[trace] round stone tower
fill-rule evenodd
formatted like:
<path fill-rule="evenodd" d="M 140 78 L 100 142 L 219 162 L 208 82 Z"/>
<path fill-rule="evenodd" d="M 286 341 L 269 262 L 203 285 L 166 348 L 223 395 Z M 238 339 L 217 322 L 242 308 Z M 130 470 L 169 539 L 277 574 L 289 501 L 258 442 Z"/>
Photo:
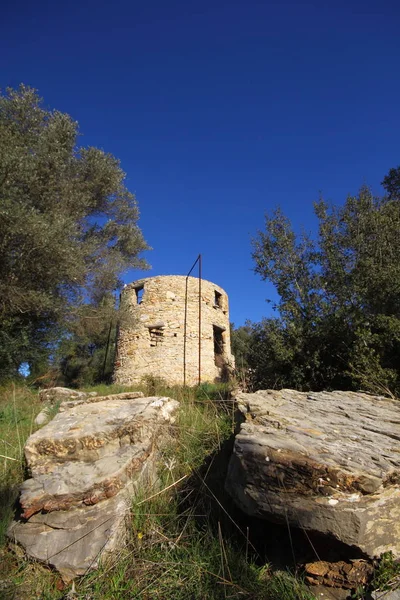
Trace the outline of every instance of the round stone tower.
<path fill-rule="evenodd" d="M 151 375 L 163 378 L 170 384 L 181 384 L 193 385 L 203 382 L 225 381 L 234 365 L 234 359 L 231 353 L 228 298 L 223 289 L 213 283 L 193 277 L 177 276 L 157 276 L 136 281 L 126 286 L 121 295 L 121 309 L 123 314 L 118 337 L 114 379 L 117 384 L 138 384 L 144 376 Z"/>

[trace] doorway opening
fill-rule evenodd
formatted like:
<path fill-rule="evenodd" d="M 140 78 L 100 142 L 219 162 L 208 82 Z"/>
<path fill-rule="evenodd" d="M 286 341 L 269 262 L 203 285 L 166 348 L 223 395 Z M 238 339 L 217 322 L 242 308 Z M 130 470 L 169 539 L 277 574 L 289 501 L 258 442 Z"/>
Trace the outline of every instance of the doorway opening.
<path fill-rule="evenodd" d="M 224 344 L 224 329 L 213 324 L 213 330 L 214 352 L 214 358 L 216 366 L 221 367 L 223 366 Z"/>

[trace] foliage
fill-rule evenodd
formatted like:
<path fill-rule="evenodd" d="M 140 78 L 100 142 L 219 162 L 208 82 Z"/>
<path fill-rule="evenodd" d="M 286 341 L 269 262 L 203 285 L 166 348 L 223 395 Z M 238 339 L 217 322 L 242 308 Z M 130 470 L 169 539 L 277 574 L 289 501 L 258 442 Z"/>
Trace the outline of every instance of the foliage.
<path fill-rule="evenodd" d="M 372 584 L 372 589 L 386 590 L 391 589 L 396 583 L 398 588 L 400 585 L 400 562 L 394 560 L 393 553 L 391 552 L 387 552 L 381 555 L 378 565 L 374 573 Z"/>
<path fill-rule="evenodd" d="M 385 188 L 388 194 L 389 198 L 394 199 L 400 199 L 400 165 L 399 167 L 390 169 L 388 173 L 382 182 L 383 187 Z"/>
<path fill-rule="evenodd" d="M 59 370 L 59 378 L 64 386 L 71 387 L 80 387 L 94 385 L 102 381 L 106 382 L 111 380 L 113 372 L 117 332 L 117 312 L 115 308 L 115 298 L 111 295 L 107 295 L 96 306 L 87 303 L 77 308 L 75 316 L 69 323 L 69 337 L 64 336 L 57 351 Z"/>
<path fill-rule="evenodd" d="M 371 582 L 366 586 L 359 586 L 354 592 L 351 597 L 354 600 L 363 600 L 367 597 L 370 598 L 370 592 L 375 590 L 379 592 L 377 596 L 383 599 L 387 596 L 388 591 L 400 588 L 400 562 L 395 560 L 391 551 L 389 551 L 382 554 L 375 562 L 375 569 Z"/>
<path fill-rule="evenodd" d="M 195 395 L 196 399 L 200 401 L 205 400 L 210 400 L 214 402 L 222 401 L 230 397 L 230 393 L 232 390 L 232 382 L 231 381 L 227 382 L 223 382 L 214 384 L 210 383 L 203 383 L 193 389 L 195 389 Z"/>
<path fill-rule="evenodd" d="M 135 198 L 124 185 L 125 176 L 116 158 L 96 148 L 78 148 L 77 141 L 79 133 L 77 124 L 67 114 L 44 109 L 36 91 L 22 85 L 18 90 L 8 89 L 0 98 L 0 318 L 2 336 L 0 346 L 1 377 L 15 376 L 21 363 L 27 361 L 32 365 L 53 351 L 60 332 L 75 317 L 74 310 L 85 302 L 91 302 L 96 308 L 105 296 L 120 286 L 120 274 L 129 267 L 144 267 L 145 263 L 137 257 L 147 246 L 138 225 L 138 208 Z"/>
<path fill-rule="evenodd" d="M 266 581 L 266 597 L 270 600 L 315 600 L 315 597 L 309 589 L 304 585 L 302 581 L 292 576 L 289 572 L 283 571 L 278 571 Z"/>
<path fill-rule="evenodd" d="M 234 323 L 231 323 L 231 342 L 232 352 L 235 357 L 236 366 L 240 365 L 244 368 L 248 366 L 248 355 L 250 347 L 252 330 L 249 320 L 245 325 L 237 328 L 236 329 Z"/>
<path fill-rule="evenodd" d="M 0 544 L 4 543 L 5 533 L 13 512 L 13 506 L 18 494 L 17 486 L 25 479 L 25 464 L 23 450 L 23 446 L 28 436 L 37 428 L 34 424 L 34 419 L 42 408 L 37 393 L 22 385 L 9 385 L 0 387 L 0 504 L 2 508 L 0 520 Z"/>
<path fill-rule="evenodd" d="M 267 319 L 253 326 L 249 365 L 254 368 L 257 385 L 265 387 L 294 387 L 298 389 L 364 389 L 381 393 L 400 393 L 400 247 L 398 243 L 398 232 L 400 228 L 400 204 L 397 200 L 374 198 L 368 188 L 362 188 L 357 196 L 348 198 L 343 206 L 329 206 L 322 200 L 315 204 L 315 212 L 319 222 L 318 240 L 313 240 L 307 235 L 296 236 L 288 220 L 279 209 L 270 216 L 266 215 L 265 228 L 253 242 L 255 267 L 257 273 L 274 284 L 280 296 L 278 305 L 279 317 Z"/>
<path fill-rule="evenodd" d="M 245 325 L 235 328 L 234 323 L 231 323 L 231 340 L 232 352 L 235 357 L 235 362 L 234 379 L 241 389 L 249 392 L 253 390 L 254 384 L 253 370 L 250 366 L 250 357 L 254 343 L 253 325 L 250 321 L 246 321 Z"/>

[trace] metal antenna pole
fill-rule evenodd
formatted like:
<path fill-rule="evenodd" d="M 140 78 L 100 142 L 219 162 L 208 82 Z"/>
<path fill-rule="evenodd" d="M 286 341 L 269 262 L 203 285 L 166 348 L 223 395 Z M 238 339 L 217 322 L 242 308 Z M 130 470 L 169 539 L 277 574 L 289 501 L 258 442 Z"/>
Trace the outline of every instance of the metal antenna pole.
<path fill-rule="evenodd" d="M 195 266 L 199 261 L 199 384 L 201 379 L 201 358 L 200 354 L 201 350 L 201 254 L 199 254 L 191 268 L 188 273 L 186 277 L 185 284 L 185 302 L 184 325 L 184 338 L 183 361 L 183 384 L 186 388 L 186 358 L 187 336 L 187 315 L 188 293 L 188 279 Z"/>
<path fill-rule="evenodd" d="M 109 348 L 111 336 L 112 327 L 113 323 L 111 319 L 110 323 L 107 341 L 106 348 L 103 365 L 102 374 L 102 380 L 104 381 L 106 366 Z"/>
<path fill-rule="evenodd" d="M 186 348 L 187 326 L 187 311 L 188 289 L 188 276 L 186 277 L 185 286 L 185 302 L 184 325 L 184 338 L 183 361 L 183 386 L 186 387 Z"/>
<path fill-rule="evenodd" d="M 202 301 L 201 292 L 202 269 L 202 257 L 200 253 L 198 258 L 199 260 L 199 344 L 198 367 L 198 383 L 200 386 L 201 382 L 201 299 Z"/>

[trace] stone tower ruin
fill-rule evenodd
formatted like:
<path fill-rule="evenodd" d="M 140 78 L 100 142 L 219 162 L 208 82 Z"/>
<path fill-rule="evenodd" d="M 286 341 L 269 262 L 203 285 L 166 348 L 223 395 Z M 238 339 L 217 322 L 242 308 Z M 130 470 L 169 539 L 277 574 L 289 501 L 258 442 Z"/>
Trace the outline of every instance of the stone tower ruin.
<path fill-rule="evenodd" d="M 170 384 L 187 385 L 225 380 L 234 364 L 234 359 L 231 353 L 228 298 L 223 289 L 213 283 L 193 277 L 177 276 L 158 276 L 138 280 L 126 286 L 121 295 L 121 304 L 123 317 L 118 336 L 114 379 L 116 383 L 128 385 L 139 383 L 143 377 L 151 375 L 163 378 Z"/>

